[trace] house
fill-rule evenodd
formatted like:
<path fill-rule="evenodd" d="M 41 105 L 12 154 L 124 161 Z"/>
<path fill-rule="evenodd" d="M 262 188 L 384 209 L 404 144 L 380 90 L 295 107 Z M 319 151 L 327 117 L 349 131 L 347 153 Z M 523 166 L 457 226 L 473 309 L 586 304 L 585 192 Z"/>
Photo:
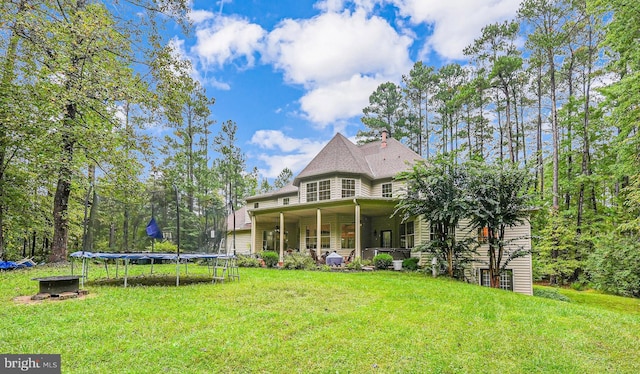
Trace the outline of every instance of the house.
<path fill-rule="evenodd" d="M 355 258 L 370 259 L 377 253 L 390 253 L 396 260 L 422 254 L 410 251 L 415 245 L 429 240 L 431 236 L 431 227 L 428 221 L 418 218 L 404 222 L 393 214 L 403 184 L 393 179 L 399 172 L 410 169 L 412 164 L 421 157 L 401 143 L 383 132 L 380 140 L 362 145 L 356 145 L 340 134 L 336 135 L 304 169 L 296 176 L 292 183 L 279 190 L 247 198 L 245 206 L 228 217 L 227 250 L 239 254 L 251 254 L 267 250 L 279 252 L 281 261 L 288 252 L 316 253 L 319 258 L 323 253 L 335 251 L 344 257 L 355 254 Z M 501 287 L 525 294 L 532 294 L 531 255 L 515 259 L 509 263 L 503 277 Z M 487 256 L 479 256 L 468 273 L 471 281 L 488 285 L 488 265 L 481 260 Z M 509 231 L 508 236 L 517 240 L 511 244 L 531 249 L 530 237 L 530 227 L 527 223 Z M 467 229 L 463 222 L 454 234 L 460 238 L 478 234 Z M 478 252 L 486 254 L 486 244 Z"/>

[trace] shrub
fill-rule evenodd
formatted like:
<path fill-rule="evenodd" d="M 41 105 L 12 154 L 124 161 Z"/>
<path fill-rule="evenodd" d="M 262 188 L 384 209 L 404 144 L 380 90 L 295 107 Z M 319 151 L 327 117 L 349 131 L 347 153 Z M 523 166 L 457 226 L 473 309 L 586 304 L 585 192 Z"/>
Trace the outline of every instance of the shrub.
<path fill-rule="evenodd" d="M 606 292 L 625 296 L 640 297 L 640 241 L 638 237 L 619 235 L 609 235 L 598 240 L 596 244 L 596 250 L 590 257 L 588 261 L 588 269 L 592 280 L 596 288 Z"/>
<path fill-rule="evenodd" d="M 576 281 L 570 284 L 571 288 L 577 291 L 583 291 L 589 288 L 590 288 L 590 286 L 589 282 L 581 277 Z"/>
<path fill-rule="evenodd" d="M 284 269 L 316 269 L 316 264 L 310 256 L 298 253 L 293 253 L 284 257 L 283 266 Z"/>
<path fill-rule="evenodd" d="M 569 298 L 561 294 L 556 290 L 543 289 L 539 288 L 534 288 L 533 295 L 539 297 L 551 299 L 566 302 L 570 302 Z"/>
<path fill-rule="evenodd" d="M 270 268 L 275 267 L 276 267 L 279 261 L 279 254 L 274 251 L 264 251 L 261 256 L 264 261 L 266 267 Z"/>
<path fill-rule="evenodd" d="M 154 252 L 162 252 L 171 253 L 176 252 L 177 247 L 174 243 L 167 241 L 156 241 L 154 244 Z M 151 251 L 151 246 L 147 246 L 145 250 Z"/>
<path fill-rule="evenodd" d="M 331 267 L 331 266 L 324 264 L 320 266 L 319 265 L 318 270 L 319 270 L 323 272 L 330 272 L 332 270 Z"/>
<path fill-rule="evenodd" d="M 361 270 L 363 265 L 361 260 L 357 259 L 358 260 L 354 260 L 346 265 L 346 268 L 350 270 Z"/>
<path fill-rule="evenodd" d="M 378 269 L 386 269 L 390 266 L 392 265 L 393 257 L 390 255 L 386 253 L 382 253 L 377 255 L 373 258 L 373 260 L 374 266 Z"/>
<path fill-rule="evenodd" d="M 242 255 L 238 255 L 237 258 L 237 265 L 240 267 L 260 267 L 262 262 L 258 259 L 254 257 Z"/>
<path fill-rule="evenodd" d="M 413 271 L 418 269 L 418 266 L 419 258 L 411 257 L 404 260 L 402 265 L 404 269 L 408 270 Z"/>

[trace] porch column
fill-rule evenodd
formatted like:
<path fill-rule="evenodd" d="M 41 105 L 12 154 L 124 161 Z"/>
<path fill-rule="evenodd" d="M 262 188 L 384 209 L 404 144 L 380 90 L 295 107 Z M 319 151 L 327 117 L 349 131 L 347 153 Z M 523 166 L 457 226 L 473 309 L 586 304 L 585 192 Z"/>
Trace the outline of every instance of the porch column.
<path fill-rule="evenodd" d="M 284 222 L 284 213 L 280 211 L 279 238 L 279 249 L 280 247 L 279 256 L 279 262 L 281 263 L 283 262 L 284 252 L 284 248 L 283 250 L 284 244 L 285 227 Z"/>
<path fill-rule="evenodd" d="M 354 221 L 355 227 L 355 258 L 357 259 L 361 259 L 361 218 L 360 206 L 356 201 L 355 210 L 355 223 Z"/>
<path fill-rule="evenodd" d="M 256 223 L 256 219 L 255 215 L 251 215 L 251 244 L 249 249 L 250 255 L 256 253 L 255 248 L 257 248 L 256 243 L 256 232 L 257 228 Z"/>
<path fill-rule="evenodd" d="M 317 212 L 317 226 L 316 231 L 317 239 L 316 248 L 317 258 L 320 259 L 322 254 L 321 253 L 321 211 L 318 207 Z"/>

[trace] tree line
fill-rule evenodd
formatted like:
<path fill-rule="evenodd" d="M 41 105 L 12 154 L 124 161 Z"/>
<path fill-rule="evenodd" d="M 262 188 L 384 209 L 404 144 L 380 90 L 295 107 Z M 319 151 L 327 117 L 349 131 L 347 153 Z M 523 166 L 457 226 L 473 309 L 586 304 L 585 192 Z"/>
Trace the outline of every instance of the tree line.
<path fill-rule="evenodd" d="M 231 120 L 217 125 L 210 118 L 214 101 L 191 75 L 193 69 L 161 35 L 168 22 L 179 25 L 187 32 L 190 26 L 186 16 L 191 2 L 182 0 L 142 0 L 107 3 L 82 0 L 9 0 L 0 5 L 0 49 L 2 56 L 0 67 L 0 255 L 1 259 L 29 257 L 42 261 L 62 261 L 71 250 L 133 251 L 148 250 L 151 243 L 144 230 L 151 217 L 156 217 L 162 231 L 184 250 L 210 251 L 219 248 L 228 212 L 241 204 L 242 197 L 257 192 L 257 170 L 246 172 L 245 156 L 236 144 L 237 125 Z M 161 138 L 152 135 L 155 129 L 169 129 L 169 133 Z M 210 160 L 210 150 L 219 156 Z"/>
<path fill-rule="evenodd" d="M 0 257 L 9 258 L 33 256 L 54 261 L 62 260 L 73 249 L 130 251 L 148 249 L 145 226 L 151 216 L 157 217 L 163 231 L 179 237 L 185 250 L 218 249 L 228 212 L 240 206 L 244 196 L 269 191 L 273 187 L 259 178 L 257 169 L 247 170 L 245 156 L 236 143 L 237 126 L 232 120 L 217 124 L 209 119 L 214 101 L 191 75 L 192 68 L 161 35 L 167 21 L 189 30 L 187 15 L 189 0 L 124 0 L 108 3 L 79 0 L 7 0 L 0 7 Z M 484 26 L 480 37 L 464 50 L 468 61 L 435 67 L 418 61 L 399 83 L 387 82 L 378 87 L 363 110 L 361 142 L 374 138 L 382 128 L 429 160 L 439 154 L 454 154 L 458 163 L 473 160 L 490 164 L 507 161 L 531 172 L 534 182 L 531 187 L 539 213 L 533 217 L 535 274 L 556 284 L 596 282 L 601 288 L 638 296 L 640 209 L 640 107 L 640 52 L 635 46 L 639 29 L 640 4 L 618 0 L 523 0 L 515 20 Z M 285 169 L 277 180 L 277 188 L 288 184 L 293 173 Z M 171 130 L 162 139 L 148 135 L 161 128 Z M 219 156 L 210 160 L 211 149 Z"/>
<path fill-rule="evenodd" d="M 520 5 L 516 19 L 484 26 L 481 36 L 463 50 L 467 61 L 431 67 L 418 60 L 400 82 L 383 82 L 371 95 L 361 117 L 365 128 L 357 134 L 361 142 L 372 141 L 383 128 L 429 161 L 440 155 L 455 155 L 456 162 L 463 164 L 473 160 L 496 166 L 508 162 L 530 172 L 534 181 L 530 186 L 538 212 L 533 215 L 535 277 L 555 284 L 594 285 L 609 291 L 640 296 L 640 104 L 640 53 L 635 46 L 639 29 L 640 4 L 621 1 L 589 0 L 524 0 Z"/>

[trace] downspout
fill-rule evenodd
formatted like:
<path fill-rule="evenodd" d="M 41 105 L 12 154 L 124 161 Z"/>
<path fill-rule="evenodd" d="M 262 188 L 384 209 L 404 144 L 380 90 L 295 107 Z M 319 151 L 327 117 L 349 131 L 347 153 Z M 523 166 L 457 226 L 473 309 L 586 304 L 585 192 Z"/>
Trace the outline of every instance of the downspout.
<path fill-rule="evenodd" d="M 354 221 L 355 229 L 355 251 L 356 249 L 355 255 L 355 259 L 360 260 L 361 258 L 361 223 L 360 225 L 361 219 L 360 206 L 355 197 L 353 201 L 355 205 L 355 223 Z"/>

